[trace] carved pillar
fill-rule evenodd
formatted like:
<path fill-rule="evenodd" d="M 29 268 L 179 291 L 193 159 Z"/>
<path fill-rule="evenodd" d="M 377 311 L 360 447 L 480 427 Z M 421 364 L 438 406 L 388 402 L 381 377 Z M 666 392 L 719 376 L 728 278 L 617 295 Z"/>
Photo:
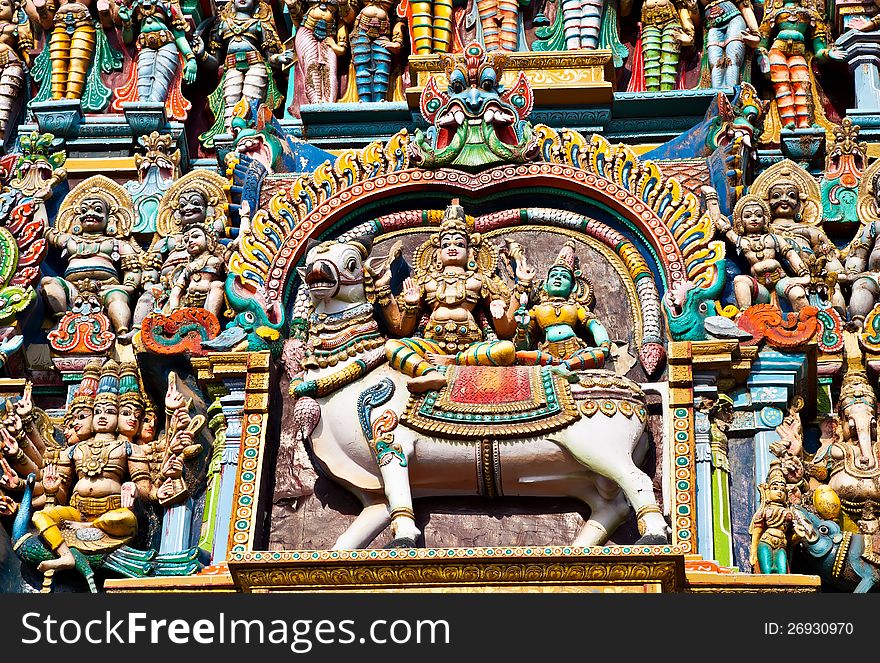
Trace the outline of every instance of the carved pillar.
<path fill-rule="evenodd" d="M 216 521 L 220 506 L 221 485 L 224 457 L 229 455 L 225 447 L 227 424 L 219 396 L 208 408 L 208 425 L 214 434 L 214 445 L 207 473 L 205 500 L 201 532 L 198 547 L 207 554 L 212 554 L 216 533 Z"/>
<path fill-rule="evenodd" d="M 714 400 L 717 396 L 717 388 L 709 383 L 714 381 L 714 377 L 703 373 L 699 373 L 694 376 L 694 388 L 695 412 L 695 440 L 696 488 L 698 553 L 706 560 L 715 560 L 712 481 L 712 470 L 710 440 L 710 424 L 708 413 L 699 408 L 699 402 L 704 399 Z"/>
<path fill-rule="evenodd" d="M 228 537 L 232 513 L 235 481 L 241 441 L 245 399 L 245 378 L 224 379 L 225 385 L 231 393 L 219 399 L 226 424 L 226 428 L 220 464 L 216 513 L 214 520 L 214 538 L 211 553 L 212 565 L 226 561 L 228 549 Z"/>
<path fill-rule="evenodd" d="M 847 110 L 847 115 L 857 124 L 864 128 L 880 127 L 880 31 L 864 32 L 850 30 L 837 39 L 837 45 L 846 51 L 848 64 L 854 78 L 856 108 Z"/>

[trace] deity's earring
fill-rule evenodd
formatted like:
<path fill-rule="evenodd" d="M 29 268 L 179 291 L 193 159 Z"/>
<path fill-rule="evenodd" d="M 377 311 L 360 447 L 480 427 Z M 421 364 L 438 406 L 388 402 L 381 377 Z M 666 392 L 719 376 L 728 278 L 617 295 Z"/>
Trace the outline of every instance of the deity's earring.
<path fill-rule="evenodd" d="M 78 224 L 74 224 L 71 229 L 73 235 L 78 235 L 82 233 L 82 227 Z"/>
<path fill-rule="evenodd" d="M 108 223 L 107 228 L 106 230 L 108 235 L 114 236 L 117 234 L 116 227 L 115 223 Z"/>
<path fill-rule="evenodd" d="M 801 221 L 803 217 L 802 213 L 799 212 L 795 214 L 795 220 L 797 221 Z"/>

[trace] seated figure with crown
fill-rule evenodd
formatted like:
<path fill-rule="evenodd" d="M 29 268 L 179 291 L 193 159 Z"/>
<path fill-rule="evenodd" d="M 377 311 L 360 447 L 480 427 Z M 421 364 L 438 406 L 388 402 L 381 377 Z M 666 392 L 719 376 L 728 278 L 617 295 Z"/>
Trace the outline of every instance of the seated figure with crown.
<path fill-rule="evenodd" d="M 497 249 L 475 232 L 458 201 L 454 200 L 445 211 L 439 230 L 414 252 L 414 275 L 403 282 L 403 290 L 396 298 L 390 290 L 391 272 L 389 259 L 382 273 L 374 275 L 375 297 L 390 330 L 403 338 L 388 340 L 385 347 L 390 366 L 412 377 L 407 387 L 414 393 L 443 388 L 447 378 L 439 367 L 447 365 L 472 365 L 495 366 L 511 365 L 515 359 L 515 346 L 510 340 L 493 340 L 494 333 L 503 338 L 512 338 L 516 328 L 514 315 L 519 306 L 519 295 L 528 291 L 535 272 L 525 264 L 516 271 L 517 282 L 513 293 L 495 272 L 498 261 Z M 478 322 L 481 305 L 487 305 L 495 330 L 485 330 Z M 419 325 L 423 312 L 428 314 L 421 338 L 412 337 Z"/>
<path fill-rule="evenodd" d="M 39 534 L 57 557 L 40 562 L 38 570 L 44 573 L 74 567 L 76 560 L 70 549 L 72 539 L 77 546 L 96 551 L 117 547 L 131 539 L 137 531 L 137 519 L 132 509 L 136 497 L 155 500 L 155 491 L 149 475 L 147 460 L 124 434 L 119 434 L 119 366 L 111 359 L 100 368 L 100 379 L 96 391 L 82 385 L 70 408 L 87 406 L 93 398 L 91 424 L 85 437 L 76 439 L 75 443 L 59 455 L 57 464 L 47 464 L 43 473 L 42 483 L 46 498 L 46 506 L 34 514 L 32 520 Z M 77 537 L 75 531 L 82 528 L 89 528 L 103 535 L 98 539 Z M 97 371 L 93 368 L 86 372 L 94 376 Z"/>
<path fill-rule="evenodd" d="M 523 304 L 516 312 L 517 330 L 515 338 L 516 348 L 516 363 L 531 365 L 553 365 L 553 371 L 563 375 L 573 381 L 578 381 L 574 372 L 602 367 L 610 354 L 611 341 L 607 330 L 589 308 L 593 298 L 591 285 L 578 268 L 578 262 L 573 241 L 569 241 L 561 249 L 539 291 L 539 303 L 527 311 L 525 295 Z M 592 338 L 593 346 L 581 338 L 576 331 L 581 326 Z M 538 349 L 531 349 L 536 342 Z"/>

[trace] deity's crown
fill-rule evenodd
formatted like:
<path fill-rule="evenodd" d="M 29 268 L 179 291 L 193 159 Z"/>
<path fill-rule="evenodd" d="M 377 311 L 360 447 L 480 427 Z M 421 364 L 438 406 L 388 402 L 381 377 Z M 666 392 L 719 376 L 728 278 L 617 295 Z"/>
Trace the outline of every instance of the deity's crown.
<path fill-rule="evenodd" d="M 118 402 L 119 388 L 119 365 L 113 360 L 108 360 L 101 369 L 100 378 L 98 385 L 97 395 L 95 399 L 95 404 L 102 403 L 111 403 L 115 404 Z"/>
<path fill-rule="evenodd" d="M 83 378 L 68 406 L 68 411 L 72 411 L 75 407 L 92 409 L 98 389 L 101 366 L 100 360 L 91 360 L 84 369 L 83 374 Z"/>
<path fill-rule="evenodd" d="M 876 396 L 867 376 L 863 370 L 855 370 L 851 367 L 850 366 L 844 375 L 839 398 L 839 407 L 842 408 L 857 402 L 863 402 L 876 406 Z"/>
<path fill-rule="evenodd" d="M 138 377 L 137 365 L 132 362 L 126 362 L 121 365 L 119 373 L 119 405 L 130 403 L 143 410 L 144 408 L 144 400 L 140 388 Z"/>
<path fill-rule="evenodd" d="M 473 230 L 472 225 L 468 220 L 463 207 L 460 204 L 459 199 L 455 198 L 445 210 L 438 233 L 438 237 L 448 234 L 457 233 L 469 237 Z"/>
<path fill-rule="evenodd" d="M 746 194 L 740 198 L 734 208 L 733 215 L 733 223 L 738 232 L 742 232 L 742 213 L 746 206 L 758 206 L 762 208 L 765 225 L 770 222 L 771 212 L 768 203 L 757 195 L 751 194 Z"/>
<path fill-rule="evenodd" d="M 770 467 L 767 476 L 766 484 L 769 486 L 780 483 L 785 484 L 787 483 L 781 465 L 780 461 L 774 461 L 770 463 Z"/>
<path fill-rule="evenodd" d="M 561 267 L 565 268 L 574 276 L 576 272 L 578 264 L 577 256 L 575 252 L 576 246 L 574 240 L 568 240 L 563 246 L 559 252 L 551 268 L 556 267 Z"/>

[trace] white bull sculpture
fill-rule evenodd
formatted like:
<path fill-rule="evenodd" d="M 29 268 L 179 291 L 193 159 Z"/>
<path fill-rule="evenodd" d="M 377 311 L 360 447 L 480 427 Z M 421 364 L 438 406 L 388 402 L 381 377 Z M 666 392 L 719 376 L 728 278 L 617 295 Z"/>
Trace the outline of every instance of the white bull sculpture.
<path fill-rule="evenodd" d="M 581 500 L 590 506 L 590 516 L 572 544 L 578 546 L 602 545 L 625 519 L 632 505 L 638 517 L 642 545 L 668 543 L 668 527 L 654 496 L 651 479 L 637 467 L 647 453 L 646 419 L 617 412 L 612 416 L 581 417 L 566 427 L 543 436 L 482 442 L 492 449 L 479 450 L 486 431 L 475 424 L 473 435 L 456 440 L 429 436 L 396 421 L 408 402 L 407 378 L 383 363 L 384 353 L 374 327 L 354 324 L 370 340 L 360 343 L 357 337 L 346 339 L 351 347 L 366 348 L 329 367 L 306 369 L 296 387 L 295 421 L 327 475 L 354 493 L 364 509 L 334 544 L 334 549 L 354 549 L 366 547 L 391 523 L 395 546 L 414 546 L 420 533 L 415 524 L 413 498 L 428 496 L 472 496 L 487 492 L 487 481 L 497 493 L 507 496 L 566 496 Z M 308 252 L 305 269 L 300 271 L 314 306 L 312 321 L 338 330 L 338 321 L 358 321 L 359 311 L 371 311 L 365 295 L 364 261 L 366 252 L 360 243 L 324 243 Z M 644 394 L 635 384 L 619 378 L 609 387 L 610 372 L 589 372 L 573 390 L 590 390 L 590 396 L 645 405 Z M 313 323 L 309 333 L 318 333 Z"/>

